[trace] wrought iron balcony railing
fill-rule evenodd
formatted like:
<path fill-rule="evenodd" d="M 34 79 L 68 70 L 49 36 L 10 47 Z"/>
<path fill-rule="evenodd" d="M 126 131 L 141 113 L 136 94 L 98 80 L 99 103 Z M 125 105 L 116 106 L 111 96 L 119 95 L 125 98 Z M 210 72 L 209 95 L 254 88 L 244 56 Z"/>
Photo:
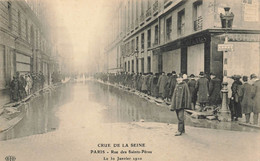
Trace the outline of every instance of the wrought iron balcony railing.
<path fill-rule="evenodd" d="M 164 6 L 165 8 L 169 6 L 171 3 L 172 5 L 172 0 L 164 0 Z"/>
<path fill-rule="evenodd" d="M 182 23 L 178 28 L 178 33 L 180 36 L 184 34 L 185 30 L 185 23 Z"/>
<path fill-rule="evenodd" d="M 136 30 L 139 26 L 139 22 L 138 18 L 136 18 L 135 23 L 135 28 Z"/>
<path fill-rule="evenodd" d="M 155 16 L 158 12 L 158 0 L 156 0 L 153 5 L 153 13 Z"/>
<path fill-rule="evenodd" d="M 149 21 L 147 20 L 151 19 L 152 11 L 151 13 L 151 8 L 149 8 L 148 10 L 147 8 L 146 15 L 146 20 Z"/>
<path fill-rule="evenodd" d="M 197 31 L 202 30 L 203 24 L 203 20 L 202 16 L 201 16 L 197 17 L 197 18 L 194 22 L 194 31 Z"/>
<path fill-rule="evenodd" d="M 140 16 L 140 23 L 143 24 L 144 23 L 144 19 L 145 19 L 143 12 Z"/>

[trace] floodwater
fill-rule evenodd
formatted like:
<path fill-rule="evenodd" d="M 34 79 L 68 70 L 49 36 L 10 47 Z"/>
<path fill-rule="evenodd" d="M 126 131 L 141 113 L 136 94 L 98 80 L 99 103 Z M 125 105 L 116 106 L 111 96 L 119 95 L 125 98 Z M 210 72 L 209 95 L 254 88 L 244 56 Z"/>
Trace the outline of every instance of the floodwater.
<path fill-rule="evenodd" d="M 100 118 L 95 118 L 96 122 L 105 123 L 130 122 L 146 121 L 144 122 L 159 122 L 163 123 L 176 124 L 177 120 L 175 112 L 171 112 L 166 106 L 159 106 L 152 102 L 150 102 L 132 93 L 119 89 L 118 88 L 93 81 L 87 81 L 79 83 L 69 83 L 57 88 L 53 91 L 49 93 L 44 93 L 30 101 L 26 104 L 27 108 L 27 111 L 24 118 L 15 126 L 9 130 L 0 134 L 0 140 L 5 140 L 38 134 L 42 134 L 62 128 L 60 124 L 60 116 L 56 113 L 66 106 L 73 106 L 70 117 L 86 117 L 86 119 L 93 117 L 98 110 Z M 247 131 L 258 132 L 258 130 L 252 128 L 241 126 L 236 122 L 222 122 L 205 120 L 193 119 L 187 116 L 186 117 L 185 124 L 191 126 L 224 130 Z M 80 116 L 81 111 L 85 111 L 87 108 L 87 112 Z M 80 102 L 81 102 L 81 106 L 76 106 Z"/>

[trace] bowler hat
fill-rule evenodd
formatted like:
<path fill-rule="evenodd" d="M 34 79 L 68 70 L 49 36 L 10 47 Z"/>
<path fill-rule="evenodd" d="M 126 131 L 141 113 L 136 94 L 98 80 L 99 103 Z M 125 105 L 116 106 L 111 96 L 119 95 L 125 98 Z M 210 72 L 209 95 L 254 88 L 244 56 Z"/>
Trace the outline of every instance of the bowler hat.
<path fill-rule="evenodd" d="M 196 76 L 193 74 L 191 74 L 190 77 L 193 78 Z"/>
<path fill-rule="evenodd" d="M 200 76 L 204 76 L 204 72 L 201 71 L 199 74 Z"/>
<path fill-rule="evenodd" d="M 257 78 L 256 74 L 251 74 L 250 77 L 250 79 Z"/>

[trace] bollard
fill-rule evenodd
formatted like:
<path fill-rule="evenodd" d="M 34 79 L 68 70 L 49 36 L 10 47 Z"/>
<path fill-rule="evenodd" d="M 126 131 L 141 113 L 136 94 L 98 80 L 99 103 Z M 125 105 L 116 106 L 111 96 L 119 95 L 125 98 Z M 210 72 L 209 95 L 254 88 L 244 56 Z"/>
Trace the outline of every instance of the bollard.
<path fill-rule="evenodd" d="M 226 82 L 224 82 L 222 83 L 223 87 L 221 91 L 222 93 L 222 104 L 221 108 L 219 112 L 219 120 L 224 121 L 229 121 L 230 119 L 230 112 L 228 108 L 228 103 L 227 105 L 228 99 L 227 101 L 228 97 L 228 89 L 227 87 L 228 83 Z"/>

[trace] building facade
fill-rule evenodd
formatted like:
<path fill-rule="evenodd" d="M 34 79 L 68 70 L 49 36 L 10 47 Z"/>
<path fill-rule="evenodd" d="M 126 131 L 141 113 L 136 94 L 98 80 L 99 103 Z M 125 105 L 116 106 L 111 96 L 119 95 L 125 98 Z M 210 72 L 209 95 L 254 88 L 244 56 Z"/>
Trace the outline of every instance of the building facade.
<path fill-rule="evenodd" d="M 47 12 L 47 6 L 44 1 L 34 0 L 11 0 L 9 1 L 0 1 L 0 90 L 7 89 L 12 78 L 16 72 L 20 72 L 21 74 L 31 72 L 37 72 L 42 71 L 46 79 L 46 83 L 50 83 L 51 81 L 50 75 L 57 65 L 57 61 L 53 57 L 57 55 L 57 51 L 54 39 L 50 35 L 50 25 L 47 17 L 50 11 Z"/>
<path fill-rule="evenodd" d="M 230 76 L 234 74 L 249 75 L 252 73 L 260 74 L 260 44 L 260 23 L 259 0 L 240 0 L 236 1 L 230 0 L 122 0 L 117 10 L 115 10 L 116 15 L 113 22 L 116 36 L 110 37 L 112 42 L 107 45 L 106 49 L 109 61 L 117 62 L 117 67 L 124 71 L 132 73 L 163 72 L 168 72 L 175 71 L 179 73 L 193 74 L 198 75 L 200 71 L 216 73 L 219 77 Z M 230 12 L 234 13 L 234 18 L 232 28 L 226 29 L 222 28 L 220 14 L 221 13 L 225 14 L 224 7 L 230 7 Z M 224 44 L 226 36 L 228 39 L 228 44 L 232 44 L 232 50 L 224 52 L 218 49 L 219 44 Z"/>

